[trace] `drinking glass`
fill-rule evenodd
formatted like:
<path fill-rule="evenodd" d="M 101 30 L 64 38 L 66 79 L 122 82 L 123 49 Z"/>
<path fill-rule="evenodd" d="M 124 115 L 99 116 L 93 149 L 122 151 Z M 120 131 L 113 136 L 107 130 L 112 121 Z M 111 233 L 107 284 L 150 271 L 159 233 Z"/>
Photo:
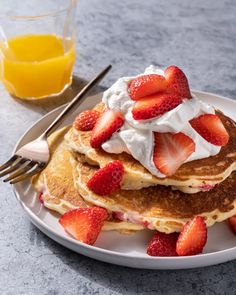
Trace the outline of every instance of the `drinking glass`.
<path fill-rule="evenodd" d="M 6 2 L 5 7 L 11 7 L 10 11 L 0 7 L 0 80 L 10 94 L 18 98 L 30 100 L 43 98 L 57 95 L 63 92 L 72 82 L 72 73 L 75 60 L 75 40 L 76 34 L 75 30 L 76 0 L 23 0 L 7 0 L 9 1 L 2 0 Z"/>

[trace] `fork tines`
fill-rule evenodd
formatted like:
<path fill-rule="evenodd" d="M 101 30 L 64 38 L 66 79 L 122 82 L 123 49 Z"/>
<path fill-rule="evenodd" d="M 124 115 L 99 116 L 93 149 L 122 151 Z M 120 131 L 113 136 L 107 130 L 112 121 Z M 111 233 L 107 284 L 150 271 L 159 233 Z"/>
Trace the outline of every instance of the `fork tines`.
<path fill-rule="evenodd" d="M 38 172 L 43 169 L 45 164 L 24 158 L 17 155 L 13 155 L 7 162 L 0 166 L 0 178 L 7 175 L 9 176 L 2 181 L 6 182 L 10 182 L 10 184 L 13 184 L 26 179 L 32 176 Z"/>

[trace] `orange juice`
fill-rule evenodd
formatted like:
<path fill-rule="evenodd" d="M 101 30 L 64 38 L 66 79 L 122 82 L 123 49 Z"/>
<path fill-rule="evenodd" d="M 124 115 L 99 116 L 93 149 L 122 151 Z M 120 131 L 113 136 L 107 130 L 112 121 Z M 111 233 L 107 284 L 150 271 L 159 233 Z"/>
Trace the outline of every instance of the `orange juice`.
<path fill-rule="evenodd" d="M 75 50 L 73 40 L 65 40 L 63 41 L 61 37 L 54 35 L 23 35 L 8 40 L 6 45 L 0 42 L 0 80 L 2 81 L 9 93 L 20 98 L 39 98 L 60 93 L 65 87 L 71 83 L 73 66 L 75 61 Z"/>

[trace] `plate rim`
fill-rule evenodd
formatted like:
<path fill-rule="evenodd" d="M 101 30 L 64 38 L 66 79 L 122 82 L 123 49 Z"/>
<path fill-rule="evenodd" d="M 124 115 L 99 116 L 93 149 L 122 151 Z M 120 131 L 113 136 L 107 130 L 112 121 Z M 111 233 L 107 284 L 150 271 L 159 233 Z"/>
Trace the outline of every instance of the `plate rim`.
<path fill-rule="evenodd" d="M 183 263 L 184 262 L 199 260 L 201 258 L 213 258 L 216 256 L 231 254 L 231 252 L 236 251 L 236 246 L 221 250 L 209 253 L 204 253 L 197 255 L 186 256 L 170 257 L 161 257 L 143 256 L 139 256 L 135 254 L 120 253 L 116 251 L 104 249 L 99 247 L 88 245 L 72 238 L 72 237 L 66 235 L 62 235 L 55 230 L 45 222 L 36 215 L 30 208 L 25 205 L 21 199 L 20 195 L 17 190 L 17 185 L 12 185 L 12 189 L 15 196 L 17 200 L 20 204 L 23 209 L 29 216 L 32 223 L 41 231 L 52 239 L 55 240 L 53 238 L 39 227 L 40 226 L 50 233 L 55 236 L 59 239 L 62 239 L 65 243 L 69 243 L 78 248 L 78 246 L 95 253 L 104 254 L 110 256 L 114 256 L 120 258 L 138 259 L 140 261 L 144 260 L 145 261 L 170 261 Z M 20 147 L 20 143 L 35 126 L 46 118 L 52 116 L 56 112 L 63 109 L 67 104 L 63 104 L 47 113 L 34 122 L 20 137 L 14 147 L 12 154 Z M 236 104 L 236 100 L 209 92 L 196 90 L 190 90 L 195 94 L 216 96 L 220 99 L 222 99 L 234 104 Z M 96 94 L 96 96 L 101 96 L 102 92 Z M 235 258 L 224 260 L 227 261 L 232 260 Z M 212 265 L 213 263 L 211 263 L 206 265 Z M 57 243 L 61 243 L 59 242 L 56 240 Z M 219 264 L 217 262 L 214 264 Z M 191 268 L 195 266 L 190 266 Z M 98 258 L 93 257 L 94 259 Z M 50 210 L 47 211 L 50 212 Z"/>

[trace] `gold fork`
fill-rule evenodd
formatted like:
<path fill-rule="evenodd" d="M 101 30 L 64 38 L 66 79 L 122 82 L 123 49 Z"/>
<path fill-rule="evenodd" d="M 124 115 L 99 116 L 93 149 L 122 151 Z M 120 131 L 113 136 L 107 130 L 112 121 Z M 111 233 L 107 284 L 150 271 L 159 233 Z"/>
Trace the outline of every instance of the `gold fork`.
<path fill-rule="evenodd" d="M 40 136 L 34 140 L 28 143 L 16 151 L 15 153 L 7 162 L 0 166 L 0 178 L 6 175 L 9 176 L 2 181 L 12 184 L 22 181 L 30 177 L 44 169 L 49 161 L 50 157 L 50 153 L 48 144 L 47 139 L 48 135 L 57 128 L 68 115 L 85 100 L 85 96 L 93 87 L 99 83 L 102 78 L 106 75 L 111 68 L 111 64 L 103 70 L 83 88 L 69 104 L 65 108 L 58 116 Z"/>

